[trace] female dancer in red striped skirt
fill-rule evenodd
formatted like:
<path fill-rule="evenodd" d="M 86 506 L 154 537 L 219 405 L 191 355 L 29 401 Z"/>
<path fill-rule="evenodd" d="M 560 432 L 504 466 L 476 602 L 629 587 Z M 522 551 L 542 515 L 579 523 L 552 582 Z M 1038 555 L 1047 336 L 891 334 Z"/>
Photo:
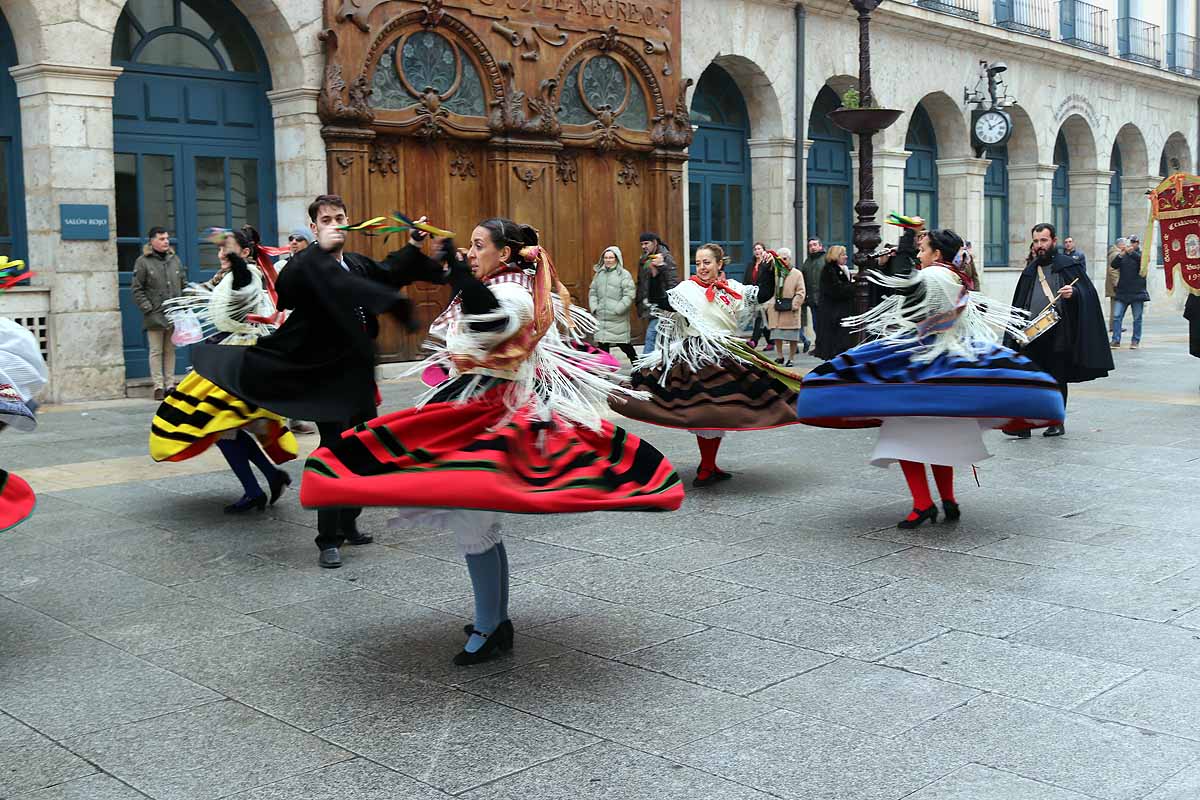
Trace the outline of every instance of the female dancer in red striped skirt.
<path fill-rule="evenodd" d="M 345 433 L 336 445 L 316 451 L 306 464 L 300 499 L 306 507 L 399 506 L 403 523 L 452 529 L 468 566 L 475 597 L 475 616 L 469 639 L 453 662 L 461 666 L 488 660 L 513 646 L 513 628 L 508 616 L 509 564 L 501 533 L 501 513 L 564 513 L 597 510 L 674 510 L 682 503 L 683 487 L 673 467 L 658 450 L 600 417 L 609 393 L 619 390 L 608 367 L 571 346 L 561 333 L 595 325 L 588 312 L 562 304 L 554 269 L 533 228 L 495 217 L 475 227 L 468 251 L 455 251 L 448 240 L 441 246 L 455 298 L 430 329 L 435 351 L 417 370 L 433 364 L 451 364 L 449 376 L 412 408 L 383 416 Z"/>

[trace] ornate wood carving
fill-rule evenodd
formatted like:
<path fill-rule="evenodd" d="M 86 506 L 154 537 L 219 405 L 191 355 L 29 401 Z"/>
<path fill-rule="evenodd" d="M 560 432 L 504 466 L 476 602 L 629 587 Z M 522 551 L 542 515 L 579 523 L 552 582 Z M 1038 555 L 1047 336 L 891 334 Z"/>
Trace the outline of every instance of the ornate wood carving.
<path fill-rule="evenodd" d="M 539 135 L 551 139 L 557 138 L 562 131 L 556 113 L 556 105 L 553 100 L 558 84 L 557 79 L 551 78 L 543 80 L 538 84 L 538 96 L 527 98 L 526 93 L 517 88 L 514 68 L 511 62 L 501 61 L 498 66 L 506 82 L 506 96 L 493 101 L 489 125 L 490 129 L 496 134 L 513 134 Z"/>
<path fill-rule="evenodd" d="M 556 176 L 563 184 L 578 183 L 578 173 L 579 167 L 577 154 L 569 151 L 561 151 L 556 156 Z"/>
<path fill-rule="evenodd" d="M 679 190 L 682 180 L 682 176 L 678 174 L 669 174 L 669 180 L 672 190 Z"/>
<path fill-rule="evenodd" d="M 527 190 L 530 190 L 534 184 L 541 178 L 547 168 L 543 167 L 537 169 L 527 166 L 513 165 L 512 169 L 517 178 L 524 184 Z"/>
<path fill-rule="evenodd" d="M 621 169 L 617 172 L 617 183 L 626 187 L 631 188 L 640 184 L 640 175 L 637 164 L 632 156 L 622 156 L 618 160 L 621 165 Z"/>
<path fill-rule="evenodd" d="M 335 156 L 335 160 L 339 167 L 343 175 L 347 174 L 352 166 L 355 160 L 353 156 L 339 156 Z"/>
<path fill-rule="evenodd" d="M 475 163 L 469 152 L 464 148 L 458 145 L 453 145 L 451 151 L 454 156 L 449 165 L 449 174 L 453 177 L 457 177 L 465 181 L 466 180 L 476 178 L 478 175 Z"/>
<path fill-rule="evenodd" d="M 370 147 L 369 166 L 369 172 L 383 175 L 400 173 L 399 159 L 395 148 L 389 145 L 382 145 L 374 143 Z"/>
<path fill-rule="evenodd" d="M 655 145 L 666 148 L 675 149 L 685 148 L 691 143 L 693 134 L 686 97 L 687 90 L 694 82 L 690 77 L 680 83 L 674 109 L 654 119 L 651 137 Z"/>

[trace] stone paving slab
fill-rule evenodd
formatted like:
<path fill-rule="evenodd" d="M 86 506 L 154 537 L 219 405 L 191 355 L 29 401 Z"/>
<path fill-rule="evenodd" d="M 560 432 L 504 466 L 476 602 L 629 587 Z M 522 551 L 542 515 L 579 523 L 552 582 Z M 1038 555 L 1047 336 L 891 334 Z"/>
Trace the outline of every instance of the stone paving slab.
<path fill-rule="evenodd" d="M 756 588 L 798 597 L 832 603 L 893 583 L 896 579 L 890 576 L 818 564 L 772 554 L 759 556 L 704 570 L 696 574 Z"/>
<path fill-rule="evenodd" d="M 977 764 L 969 764 L 905 798 L 905 800 L 1090 800 L 1089 796 L 1035 781 L 1010 773 Z"/>
<path fill-rule="evenodd" d="M 546 640 L 587 653 L 608 658 L 614 658 L 638 650 L 674 640 L 704 630 L 705 626 L 638 608 L 614 607 L 591 614 L 584 614 L 527 630 L 527 635 Z"/>
<path fill-rule="evenodd" d="M 350 800 L 449 800 L 449 795 L 366 759 L 356 758 L 304 773 L 254 789 L 229 795 L 230 800 Z"/>
<path fill-rule="evenodd" d="M 68 781 L 18 796 L 13 800 L 144 800 L 149 796 L 136 790 L 104 773 L 96 773 L 89 776 Z"/>
<path fill-rule="evenodd" d="M 906 579 L 841 601 L 840 605 L 915 620 L 925 620 L 945 627 L 989 636 L 1004 637 L 1061 612 L 1060 607 L 1007 594 L 1001 591 L 950 586 L 913 579 Z"/>
<path fill-rule="evenodd" d="M 1047 648 L 1141 668 L 1158 670 L 1167 673 L 1200 679 L 1200 639 L 1195 632 L 1177 627 L 1093 612 L 1071 610 L 1033 626 L 1013 636 L 1015 640 Z"/>
<path fill-rule="evenodd" d="M 83 759 L 18 721 L 4 714 L 0 714 L 0 797 L 9 797 L 36 790 L 95 773 L 96 768 Z"/>
<path fill-rule="evenodd" d="M 1146 670 L 1078 708 L 1080 712 L 1129 725 L 1194 740 L 1200 740 L 1200 680 Z"/>

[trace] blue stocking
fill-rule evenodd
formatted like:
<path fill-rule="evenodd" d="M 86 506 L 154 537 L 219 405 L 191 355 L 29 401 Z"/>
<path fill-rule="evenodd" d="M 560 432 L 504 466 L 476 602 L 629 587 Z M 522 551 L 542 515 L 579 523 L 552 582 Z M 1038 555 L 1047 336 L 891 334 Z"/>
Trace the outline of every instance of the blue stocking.
<path fill-rule="evenodd" d="M 258 485 L 250 465 L 248 454 L 240 439 L 218 439 L 216 444 L 226 459 L 230 467 L 241 483 L 245 495 L 249 497 L 256 497 L 265 495 Z"/>
<path fill-rule="evenodd" d="M 501 567 L 501 586 L 500 597 L 499 618 L 501 622 L 509 620 L 509 596 L 510 576 L 509 563 L 505 544 L 502 540 L 495 547 L 499 555 Z"/>
<path fill-rule="evenodd" d="M 275 477 L 278 469 L 250 435 L 242 429 L 237 435 L 237 442 L 241 444 L 249 459 L 263 474 L 268 481 Z"/>
<path fill-rule="evenodd" d="M 494 546 L 482 554 L 466 554 L 466 560 L 474 595 L 474 628 L 481 633 L 490 634 L 494 632 L 502 620 L 500 615 L 503 592 L 503 568 L 498 546 Z M 475 652 L 481 648 L 487 637 L 472 633 L 464 649 L 468 652 Z"/>

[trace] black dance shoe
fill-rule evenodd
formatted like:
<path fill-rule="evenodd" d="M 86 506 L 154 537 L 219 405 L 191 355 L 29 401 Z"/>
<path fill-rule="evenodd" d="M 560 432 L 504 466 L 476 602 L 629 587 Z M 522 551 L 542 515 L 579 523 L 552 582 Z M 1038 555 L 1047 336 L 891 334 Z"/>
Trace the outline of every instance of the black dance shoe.
<path fill-rule="evenodd" d="M 903 519 L 897 524 L 897 528 L 902 529 L 914 529 L 920 526 L 924 521 L 928 520 L 932 523 L 936 523 L 938 515 L 938 510 L 935 504 L 924 510 L 913 508 L 913 513 L 917 514 L 916 518 L 911 520 L 907 518 Z"/>
<path fill-rule="evenodd" d="M 259 512 L 264 512 L 267 504 L 267 499 L 265 495 L 251 496 L 245 495 L 236 502 L 225 507 L 223 511 L 227 514 L 240 514 L 255 510 Z"/>
<path fill-rule="evenodd" d="M 954 522 L 959 520 L 961 516 L 960 506 L 954 501 L 943 500 L 943 505 L 944 513 L 946 522 Z"/>
<path fill-rule="evenodd" d="M 503 649 L 508 650 L 512 648 L 514 636 L 514 629 L 511 620 L 505 620 L 499 624 L 496 630 L 492 635 L 502 637 L 506 640 L 506 644 L 502 644 Z M 476 632 L 473 623 L 463 626 L 463 631 L 468 637 Z"/>
<path fill-rule="evenodd" d="M 1014 432 L 1004 430 L 1001 432 L 1008 436 L 1014 437 L 1020 439 L 1027 439 L 1031 438 L 1031 433 L 1029 430 L 1025 430 Z"/>
<path fill-rule="evenodd" d="M 268 480 L 270 491 L 269 505 L 274 505 L 282 494 L 285 488 L 290 486 L 292 481 L 289 474 L 285 471 L 279 468 L 273 478 Z"/>
<path fill-rule="evenodd" d="M 487 636 L 483 645 L 476 652 L 469 652 L 465 649 L 454 656 L 453 663 L 458 666 L 467 666 L 485 662 L 498 657 L 503 653 L 511 650 L 513 646 L 513 636 L 511 622 L 503 623 L 491 634 Z"/>
<path fill-rule="evenodd" d="M 713 471 L 702 477 L 701 473 L 698 471 L 692 482 L 692 487 L 700 488 L 710 486 L 721 480 L 718 472 Z"/>
<path fill-rule="evenodd" d="M 345 532 L 344 531 L 345 543 L 351 545 L 364 545 L 373 543 L 373 535 L 362 533 L 355 528 Z"/>
<path fill-rule="evenodd" d="M 714 475 L 717 481 L 725 481 L 730 480 L 734 477 L 732 474 L 722 470 L 719 468 L 714 468 Z"/>
<path fill-rule="evenodd" d="M 1043 437 L 1057 437 L 1065 434 L 1065 426 L 1061 425 L 1054 425 L 1047 428 L 1043 433 Z"/>

